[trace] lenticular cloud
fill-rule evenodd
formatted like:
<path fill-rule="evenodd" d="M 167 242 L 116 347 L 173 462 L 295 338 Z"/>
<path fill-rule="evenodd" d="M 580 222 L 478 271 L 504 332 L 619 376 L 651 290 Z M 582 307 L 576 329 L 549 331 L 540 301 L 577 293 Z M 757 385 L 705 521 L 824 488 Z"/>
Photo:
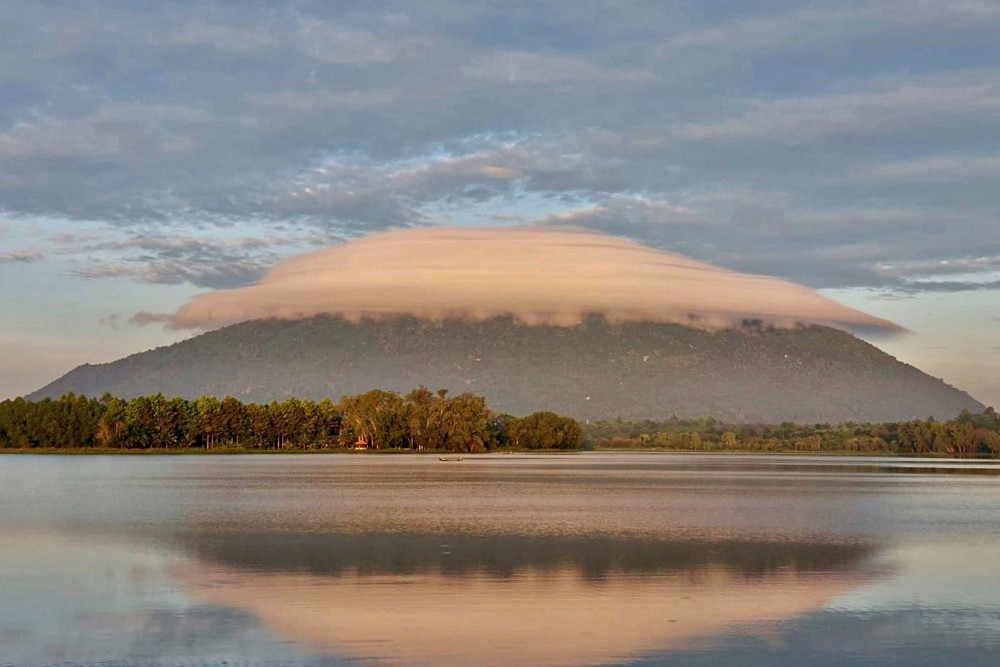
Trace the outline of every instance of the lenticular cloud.
<path fill-rule="evenodd" d="M 204 293 L 165 318 L 172 327 L 208 329 L 243 321 L 268 318 L 297 319 L 323 314 L 339 315 L 352 320 L 407 314 L 430 319 L 481 319 L 509 315 L 526 324 L 574 325 L 589 315 L 602 315 L 612 321 L 643 320 L 678 323 L 705 328 L 727 327 L 748 320 L 760 320 L 770 325 L 821 324 L 850 329 L 900 330 L 896 325 L 840 305 L 807 288 L 774 278 L 730 271 L 623 239 L 589 232 L 545 227 L 517 227 L 509 228 L 434 228 L 401 230 L 371 235 L 334 247 L 291 258 L 275 266 L 254 286 Z"/>

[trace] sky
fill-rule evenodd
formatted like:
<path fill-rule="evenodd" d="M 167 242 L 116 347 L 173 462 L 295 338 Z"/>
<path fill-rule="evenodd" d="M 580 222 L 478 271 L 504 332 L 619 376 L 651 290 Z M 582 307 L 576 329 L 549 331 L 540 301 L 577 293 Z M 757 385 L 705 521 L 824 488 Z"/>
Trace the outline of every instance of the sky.
<path fill-rule="evenodd" d="M 280 261 L 372 232 L 407 227 L 555 224 L 615 234 L 720 267 L 797 282 L 851 307 L 894 321 L 913 333 L 870 340 L 893 355 L 967 391 L 985 403 L 1000 406 L 1000 46 L 1000 4 L 994 0 L 847 0 L 818 3 L 777 0 L 626 2 L 249 2 L 6 1 L 0 4 L 0 398 L 30 392 L 82 362 L 102 362 L 189 337 L 192 332 L 133 323 L 136 312 L 172 312 L 202 292 L 249 286 Z"/>

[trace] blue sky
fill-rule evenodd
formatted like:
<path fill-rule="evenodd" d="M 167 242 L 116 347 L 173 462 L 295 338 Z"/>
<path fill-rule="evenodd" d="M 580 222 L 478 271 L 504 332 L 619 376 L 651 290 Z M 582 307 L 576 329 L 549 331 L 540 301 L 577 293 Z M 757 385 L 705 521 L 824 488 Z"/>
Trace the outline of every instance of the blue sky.
<path fill-rule="evenodd" d="M 914 330 L 908 337 L 874 341 L 888 352 L 1000 406 L 1000 40 L 1000 4 L 994 0 L 771 1 L 478 3 L 474 2 L 23 2 L 7 0 L 0 13 L 0 397 L 29 392 L 80 363 L 105 361 L 192 335 L 128 323 L 135 311 L 171 312 L 197 292 L 251 283 L 278 260 L 367 232 L 405 226 L 556 223 L 615 233 L 725 267 L 790 279 Z"/>

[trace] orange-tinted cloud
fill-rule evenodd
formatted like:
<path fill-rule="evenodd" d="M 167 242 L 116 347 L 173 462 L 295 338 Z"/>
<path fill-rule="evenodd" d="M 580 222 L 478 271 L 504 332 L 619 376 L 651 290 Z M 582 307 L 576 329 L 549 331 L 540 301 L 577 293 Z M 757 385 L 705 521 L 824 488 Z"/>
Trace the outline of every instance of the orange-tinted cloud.
<path fill-rule="evenodd" d="M 269 318 L 292 319 L 331 313 L 353 320 L 407 314 L 434 319 L 455 318 L 481 319 L 508 314 L 527 324 L 573 325 L 589 314 L 602 314 L 612 321 L 645 320 L 682 323 L 708 328 L 729 326 L 750 318 L 781 326 L 803 323 L 896 331 L 898 326 L 833 302 L 810 289 L 774 278 L 730 271 L 623 239 L 584 231 L 544 227 L 511 227 L 507 228 L 431 228 L 400 230 L 371 235 L 331 248 L 294 257 L 273 267 L 256 285 L 201 294 L 168 318 L 171 325 L 180 328 L 213 328 L 242 321 Z"/>

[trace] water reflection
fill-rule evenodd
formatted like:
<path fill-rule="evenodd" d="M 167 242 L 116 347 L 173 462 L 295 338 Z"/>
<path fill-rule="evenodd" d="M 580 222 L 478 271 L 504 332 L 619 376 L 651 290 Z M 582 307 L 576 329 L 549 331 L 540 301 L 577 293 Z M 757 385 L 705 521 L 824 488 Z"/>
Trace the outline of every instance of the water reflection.
<path fill-rule="evenodd" d="M 193 540 L 202 564 L 181 574 L 185 591 L 204 602 L 247 610 L 276 632 L 326 651 L 400 664 L 433 665 L 498 665 L 601 664 L 654 650 L 676 649 L 736 629 L 758 633 L 772 633 L 775 623 L 809 613 L 863 581 L 862 566 L 871 548 L 860 545 L 548 538 L 408 534 L 299 536 L 258 534 L 215 536 Z"/>
<path fill-rule="evenodd" d="M 585 454 L 561 457 L 493 456 L 444 465 L 429 457 L 0 457 L 0 665 L 238 663 L 316 667 L 363 662 L 411 664 L 605 664 L 609 663 L 731 665 L 1000 665 L 1000 512 L 1000 480 L 994 463 L 644 454 Z"/>
<path fill-rule="evenodd" d="M 600 581 L 614 574 L 655 574 L 682 572 L 692 575 L 703 570 L 716 569 L 747 577 L 762 576 L 779 572 L 832 572 L 852 570 L 874 550 L 870 545 L 855 543 L 765 542 L 741 540 L 667 540 L 639 538 L 544 536 L 397 533 L 329 534 L 267 533 L 209 533 L 184 534 L 176 541 L 197 558 L 241 569 L 275 572 L 303 572 L 320 575 L 401 575 L 434 573 L 448 576 L 485 575 L 495 578 L 513 577 L 525 571 L 573 571 L 585 580 Z"/>
<path fill-rule="evenodd" d="M 329 665 L 357 660 L 420 665 L 596 664 L 629 659 L 651 651 L 680 650 L 733 632 L 770 636 L 778 623 L 810 613 L 852 589 L 871 575 L 872 546 L 852 544 L 545 537 L 402 534 L 329 535 L 193 533 L 179 534 L 169 548 L 154 539 L 125 540 L 91 533 L 50 533 L 6 529 L 0 548 L 0 582 L 4 603 L 0 616 L 0 664 L 37 665 L 58 663 L 152 665 L 198 656 L 202 661 L 233 662 L 251 659 L 261 664 Z"/>
<path fill-rule="evenodd" d="M 102 536 L 17 530 L 3 526 L 0 535 L 0 665 L 24 667 L 62 665 L 99 665 L 106 667 L 146 665 L 217 664 L 242 664 L 251 660 L 260 665 L 309 665 L 307 656 L 264 627 L 250 611 L 233 607 L 197 604 L 184 591 L 176 573 L 198 567 L 198 562 L 151 544 Z"/>
<path fill-rule="evenodd" d="M 781 625 L 774 634 L 766 638 L 739 630 L 715 634 L 697 647 L 663 652 L 653 651 L 628 663 L 637 667 L 643 665 L 683 664 L 698 667 L 744 667 L 748 665 L 779 667 L 860 665 L 886 667 L 943 666 L 994 667 L 1000 663 L 1000 577 L 998 573 L 1000 542 L 994 534 L 985 534 L 973 539 L 921 541 L 887 546 L 866 562 L 883 571 L 826 603 L 821 609 Z"/>

